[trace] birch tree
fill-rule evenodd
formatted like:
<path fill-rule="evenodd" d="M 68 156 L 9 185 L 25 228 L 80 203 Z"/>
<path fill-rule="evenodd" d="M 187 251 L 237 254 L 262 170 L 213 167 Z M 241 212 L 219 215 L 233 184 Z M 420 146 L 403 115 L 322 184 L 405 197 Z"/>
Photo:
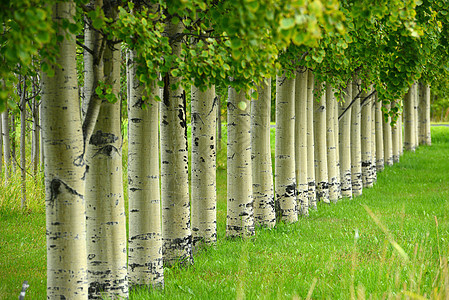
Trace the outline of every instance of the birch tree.
<path fill-rule="evenodd" d="M 419 144 L 431 145 L 430 122 L 430 86 L 424 83 L 420 83 L 420 99 L 418 107 L 420 112 L 419 121 L 420 121 L 419 140 Z"/>
<path fill-rule="evenodd" d="M 307 170 L 308 192 L 309 208 L 317 210 L 316 197 L 315 162 L 315 153 L 314 130 L 314 121 L 313 123 L 314 115 L 314 82 L 315 82 L 313 73 L 309 68 L 306 75 L 308 76 L 307 83 Z"/>
<path fill-rule="evenodd" d="M 257 90 L 258 98 L 251 101 L 251 151 L 252 181 L 253 187 L 252 191 L 253 195 L 254 219 L 257 225 L 265 226 L 271 228 L 275 226 L 276 222 L 274 197 L 272 163 L 271 154 L 270 131 L 271 109 L 271 80 L 266 78 L 266 81 L 260 84 Z"/>
<path fill-rule="evenodd" d="M 402 133 L 401 120 L 401 116 L 400 114 L 397 121 L 392 128 L 392 147 L 393 159 L 393 163 L 399 162 L 399 161 L 401 154 L 402 143 L 401 140 Z M 395 102 L 391 104 L 393 105 L 392 106 L 400 105 L 399 102 Z"/>
<path fill-rule="evenodd" d="M 230 87 L 228 91 L 228 101 L 227 105 L 228 109 L 227 115 L 228 129 L 227 156 L 227 211 L 226 236 L 231 237 L 242 237 L 254 235 L 254 218 L 252 192 L 251 155 L 251 147 L 250 142 L 251 138 L 250 131 L 250 106 L 243 90 L 237 93 L 235 89 Z"/>
<path fill-rule="evenodd" d="M 326 92 L 324 88 L 325 84 L 320 82 L 315 82 L 315 95 L 320 95 L 319 101 L 315 100 L 313 103 L 314 117 L 314 128 L 315 150 L 315 162 L 316 184 L 316 191 L 318 200 L 329 204 L 329 192 L 328 173 L 327 154 L 326 131 Z"/>
<path fill-rule="evenodd" d="M 351 110 L 351 176 L 353 196 L 357 196 L 361 195 L 363 190 L 362 171 L 361 141 L 361 110 L 359 94 L 360 90 L 359 91 L 360 80 L 354 80 L 352 84 L 352 89 L 354 100 Z"/>
<path fill-rule="evenodd" d="M 204 244 L 208 244 L 215 243 L 217 239 L 216 216 L 216 204 L 217 200 L 216 189 L 216 113 L 218 99 L 215 95 L 215 86 L 210 87 L 203 91 L 192 85 L 191 92 L 191 127 L 192 131 L 191 176 L 192 207 L 191 211 L 192 215 L 192 235 L 194 247 Z"/>
<path fill-rule="evenodd" d="M 383 124 L 384 118 L 382 110 L 382 102 L 377 99 L 377 93 L 375 96 L 375 132 L 376 161 L 376 171 L 382 171 L 384 168 L 384 153 Z"/>
<path fill-rule="evenodd" d="M 308 180 L 307 157 L 307 96 L 308 74 L 308 70 L 304 69 L 296 72 L 295 91 L 295 155 L 296 165 L 295 170 L 297 190 L 297 199 L 298 213 L 304 216 L 308 216 L 309 205 L 308 194 Z"/>
<path fill-rule="evenodd" d="M 168 74 L 163 78 L 164 83 L 161 107 L 161 187 L 163 245 L 164 264 L 169 266 L 179 262 L 185 264 L 192 264 L 192 237 L 190 223 L 190 202 L 189 191 L 188 168 L 187 128 L 185 91 L 179 86 L 180 78 Z M 171 38 L 172 55 L 180 56 L 181 51 L 181 41 L 177 37 L 183 30 L 182 21 L 175 25 L 169 19 L 166 24 L 165 34 Z"/>
<path fill-rule="evenodd" d="M 334 96 L 334 92 L 332 86 L 328 83 L 326 86 L 326 134 L 327 156 L 328 181 L 329 189 L 329 200 L 333 202 L 337 202 L 339 198 L 340 181 L 339 174 L 337 171 L 337 150 L 334 131 L 335 129 L 335 118 L 336 100 Z"/>
<path fill-rule="evenodd" d="M 75 38 L 74 34 L 64 32 L 61 26 L 58 33 L 64 37 L 57 42 L 60 54 L 56 58 L 56 64 L 53 68 L 55 77 L 50 77 L 44 72 L 42 76 L 42 93 L 43 97 L 42 110 L 43 143 L 45 148 L 45 186 L 47 253 L 47 299 L 87 299 L 88 286 L 87 277 L 87 267 L 84 186 L 84 178 L 86 169 L 83 157 L 83 136 L 80 117 L 75 59 L 76 53 Z M 60 26 L 63 19 L 73 23 L 75 12 L 75 6 L 73 2 L 55 3 L 53 10 L 53 20 Z"/>
<path fill-rule="evenodd" d="M 376 97 L 377 93 L 375 91 L 371 98 L 372 102 L 369 104 L 371 108 L 371 143 L 372 163 L 372 171 L 373 185 L 377 180 L 377 167 L 376 163 L 377 159 L 377 155 L 376 150 L 377 150 L 376 139 L 376 124 L 375 115 L 376 103 L 375 105 Z"/>
<path fill-rule="evenodd" d="M 39 168 L 40 156 L 40 133 L 39 112 L 39 108 L 40 104 L 38 99 L 35 96 L 32 102 L 32 123 L 33 121 L 32 130 L 32 152 L 33 172 L 35 177 L 37 176 L 37 172 Z M 37 93 L 35 89 L 36 88 L 36 84 L 37 83 L 33 84 L 33 94 Z"/>
<path fill-rule="evenodd" d="M 362 181 L 364 187 L 373 187 L 373 173 L 372 146 L 372 119 L 371 99 L 368 99 L 368 94 L 363 91 L 361 98 L 365 100 L 365 103 L 361 104 L 361 147 L 362 169 Z"/>
<path fill-rule="evenodd" d="M 415 97 L 413 84 L 408 91 L 404 98 L 404 131 L 405 135 L 404 144 L 405 149 L 409 151 L 415 151 L 415 137 L 416 139 L 415 130 L 415 103 L 414 105 Z"/>
<path fill-rule="evenodd" d="M 341 116 L 339 123 L 339 152 L 341 171 L 340 175 L 341 181 L 341 192 L 343 197 L 352 198 L 352 191 L 351 168 L 351 113 L 352 109 L 349 105 L 352 100 L 353 93 L 352 92 L 352 81 L 347 86 L 345 90 L 344 96 L 344 100 L 339 106 L 339 116 Z"/>
<path fill-rule="evenodd" d="M 297 211 L 296 194 L 295 159 L 295 142 L 294 138 L 295 120 L 295 103 L 294 99 L 295 91 L 295 79 L 287 77 L 285 73 L 276 77 L 276 125 L 275 148 L 275 190 L 276 200 L 279 204 L 280 211 L 279 214 L 281 220 L 290 223 L 296 222 L 298 219 Z"/>
<path fill-rule="evenodd" d="M 10 176 L 11 160 L 10 136 L 9 133 L 9 111 L 8 106 L 5 111 L 2 114 L 2 126 L 3 146 L 4 160 L 5 178 L 5 182 L 7 182 Z"/>
<path fill-rule="evenodd" d="M 384 115 L 383 122 L 383 135 L 384 155 L 384 159 L 385 165 L 389 166 L 393 165 L 393 159 L 392 138 L 392 134 L 391 117 L 388 115 L 386 118 Z M 390 104 L 385 104 L 386 108 L 386 110 L 389 110 L 390 106 Z"/>
<path fill-rule="evenodd" d="M 21 207 L 22 209 L 26 208 L 27 204 L 26 193 L 26 123 L 27 113 L 26 109 L 27 87 L 27 80 L 26 76 L 22 78 L 23 82 L 21 86 L 20 97 L 20 102 L 19 106 L 20 112 L 20 158 L 21 180 L 21 188 L 22 192 L 21 203 Z"/>
<path fill-rule="evenodd" d="M 156 287 L 164 285 L 163 268 L 160 199 L 159 164 L 159 103 L 154 100 L 156 95 L 150 95 L 145 101 L 143 85 L 135 74 L 137 66 L 134 58 L 137 54 L 133 51 L 128 51 L 127 66 L 129 71 L 128 84 L 129 89 L 128 106 L 128 178 L 129 216 L 128 261 L 129 284 L 144 285 Z M 155 94 L 159 91 L 154 86 Z"/>
<path fill-rule="evenodd" d="M 89 280 L 89 298 L 99 299 L 105 295 L 109 297 L 128 297 L 128 278 L 126 260 L 126 219 L 123 195 L 122 162 L 122 143 L 120 110 L 121 104 L 118 98 L 120 87 L 120 45 L 113 40 L 107 40 L 102 54 L 103 60 L 103 67 L 102 74 L 98 74 L 94 70 L 94 77 L 102 82 L 93 83 L 100 88 L 103 81 L 105 90 L 96 121 L 93 127 L 93 133 L 87 141 L 86 152 L 87 173 L 86 178 L 86 211 L 87 245 Z M 105 1 L 103 8 L 105 16 L 112 19 L 116 19 L 116 8 L 113 2 Z M 85 121 L 88 117 L 89 109 L 93 103 L 89 103 Z"/>

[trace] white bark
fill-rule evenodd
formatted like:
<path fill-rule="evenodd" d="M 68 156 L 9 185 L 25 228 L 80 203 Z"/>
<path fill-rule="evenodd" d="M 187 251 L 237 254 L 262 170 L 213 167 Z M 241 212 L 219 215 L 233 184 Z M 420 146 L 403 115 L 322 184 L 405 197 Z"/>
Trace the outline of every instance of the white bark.
<path fill-rule="evenodd" d="M 33 106 L 32 115 L 33 119 L 32 136 L 32 154 L 33 168 L 34 176 L 36 176 L 39 168 L 40 152 L 40 133 L 39 112 L 39 102 L 36 98 L 34 99 L 33 100 Z"/>
<path fill-rule="evenodd" d="M 324 89 L 325 83 L 315 82 L 315 87 L 316 93 L 321 95 L 319 101 L 314 100 L 313 104 L 314 114 L 314 129 L 315 149 L 316 191 L 318 200 L 326 203 L 330 203 L 329 196 L 328 169 L 327 158 L 326 128 L 326 90 Z"/>
<path fill-rule="evenodd" d="M 371 108 L 371 138 L 372 166 L 373 172 L 372 170 L 373 184 L 377 181 L 377 167 L 376 163 L 377 159 L 376 160 L 377 155 L 376 150 L 377 150 L 376 141 L 376 129 L 375 110 L 376 106 L 375 102 L 377 101 L 377 96 L 375 93 L 371 98 L 370 104 L 369 104 Z"/>
<path fill-rule="evenodd" d="M 372 155 L 372 104 L 372 99 L 366 99 L 367 93 L 363 92 L 361 96 L 361 100 L 365 99 L 365 103 L 362 104 L 361 111 L 361 146 L 362 168 L 362 179 L 364 187 L 373 187 L 373 171 L 374 169 Z"/>
<path fill-rule="evenodd" d="M 192 147 L 191 157 L 192 165 L 191 169 L 192 217 L 192 232 L 193 246 L 196 247 L 202 244 L 208 244 L 215 243 L 217 239 L 216 214 L 216 204 L 217 200 L 216 187 L 216 112 L 217 106 L 215 92 L 215 86 L 210 87 L 203 92 L 196 87 L 192 86 L 191 91 L 191 113 Z"/>
<path fill-rule="evenodd" d="M 336 146 L 335 135 L 335 120 L 336 100 L 334 96 L 334 92 L 329 82 L 326 86 L 326 134 L 327 156 L 328 179 L 329 193 L 329 200 L 333 202 L 337 202 L 339 198 L 340 192 L 340 180 L 339 176 L 337 160 L 337 152 L 338 150 Z"/>
<path fill-rule="evenodd" d="M 26 138 L 26 116 L 27 118 L 26 109 L 26 97 L 27 93 L 26 92 L 27 88 L 26 83 L 26 77 L 24 77 L 23 82 L 22 89 L 20 97 L 20 129 L 21 127 L 20 136 L 20 157 L 21 179 L 21 192 L 22 190 L 21 207 L 22 209 L 26 208 L 27 204 L 26 193 Z"/>
<path fill-rule="evenodd" d="M 11 160 L 11 154 L 9 128 L 9 111 L 8 106 L 5 111 L 2 114 L 2 124 L 3 146 L 4 160 L 5 178 L 5 182 L 7 182 L 10 176 Z"/>
<path fill-rule="evenodd" d="M 314 131 L 314 121 L 313 123 L 314 115 L 313 105 L 314 101 L 314 77 L 313 72 L 309 69 L 307 72 L 308 77 L 307 82 L 307 170 L 308 192 L 308 199 L 309 209 L 317 210 L 316 195 L 315 166 L 315 154 Z"/>
<path fill-rule="evenodd" d="M 296 165 L 295 169 L 297 192 L 297 199 L 298 213 L 304 216 L 308 216 L 309 205 L 308 194 L 308 180 L 307 157 L 307 98 L 308 72 L 307 69 L 296 72 L 295 93 L 295 155 Z"/>
<path fill-rule="evenodd" d="M 396 123 L 392 128 L 392 147 L 393 163 L 399 162 L 399 161 L 401 154 L 402 142 L 401 144 L 402 128 L 401 116 L 399 116 Z M 392 104 L 393 105 L 401 105 L 397 102 Z"/>
<path fill-rule="evenodd" d="M 145 101 L 141 98 L 144 96 L 143 86 L 136 75 L 136 66 L 134 60 L 135 54 L 129 50 L 127 64 L 129 76 L 128 81 L 129 94 L 128 103 L 128 184 L 129 210 L 128 266 L 129 284 L 156 286 L 164 286 L 162 248 L 162 237 L 160 203 L 159 160 L 159 124 L 158 120 L 159 110 L 159 102 L 154 101 L 154 96 L 159 94 L 159 90 L 154 86 L 154 94 L 152 98 Z"/>
<path fill-rule="evenodd" d="M 336 166 L 337 186 L 338 199 L 342 199 L 341 184 L 341 167 L 340 165 L 341 163 L 339 147 L 339 122 L 338 118 L 339 116 L 338 109 L 339 103 L 336 99 L 334 96 L 334 98 L 335 103 L 333 108 L 334 114 L 333 118 L 334 122 L 334 138 L 336 150 Z"/>
<path fill-rule="evenodd" d="M 422 83 L 420 83 L 420 101 L 418 106 L 420 114 L 419 117 L 420 126 L 419 127 L 419 144 L 427 145 L 431 145 L 430 122 L 430 86 Z"/>
<path fill-rule="evenodd" d="M 343 116 L 339 122 L 339 150 L 340 164 L 341 192 L 343 197 L 352 198 L 352 191 L 351 168 L 351 112 L 352 108 L 350 107 L 347 109 L 352 100 L 353 95 L 352 90 L 352 83 L 349 83 L 345 91 L 344 98 L 344 102 L 338 105 L 339 109 L 339 115 L 344 112 Z"/>
<path fill-rule="evenodd" d="M 403 114 L 400 114 L 397 121 L 398 133 L 398 142 L 399 156 L 402 156 L 404 151 L 404 127 Z"/>
<path fill-rule="evenodd" d="M 362 170 L 361 142 L 361 117 L 360 96 L 354 102 L 351 109 L 351 176 L 353 196 L 355 197 L 361 195 L 363 191 Z M 359 88 L 360 80 L 354 80 L 352 86 L 352 92 L 353 98 L 357 96 L 359 92 Z"/>
<path fill-rule="evenodd" d="M 192 238 L 190 222 L 190 205 L 188 171 L 188 159 L 186 107 L 185 91 L 180 87 L 174 90 L 169 86 L 178 84 L 180 79 L 167 74 L 164 79 L 163 100 L 161 104 L 161 187 L 163 246 L 164 264 L 168 266 L 179 262 L 183 264 L 192 264 Z M 182 21 L 174 26 L 169 20 L 166 26 L 166 35 L 173 36 L 183 31 Z M 173 54 L 179 56 L 181 49 L 180 41 L 174 41 L 171 45 Z"/>
<path fill-rule="evenodd" d="M 42 78 L 43 97 L 42 110 L 43 142 L 45 149 L 46 230 L 47 240 L 47 299 L 87 299 L 87 267 L 85 214 L 84 189 L 84 178 L 86 169 L 83 157 L 83 136 L 81 128 L 75 59 L 76 53 L 75 38 L 73 34 L 60 31 L 64 38 L 59 44 L 59 54 L 56 58 L 55 76 L 51 78 L 43 73 Z M 75 6 L 73 2 L 66 2 L 54 4 L 53 19 L 57 22 L 66 19 L 73 20 L 75 13 Z"/>
<path fill-rule="evenodd" d="M 389 166 L 393 165 L 393 161 L 392 136 L 391 117 L 389 115 L 385 121 L 385 119 L 384 115 L 383 117 L 383 135 L 384 155 L 384 159 L 385 165 Z M 388 111 L 390 108 L 390 104 L 386 104 L 385 106 Z"/>
<path fill-rule="evenodd" d="M 375 133 L 376 141 L 375 139 L 376 149 L 376 171 L 381 172 L 384 168 L 384 149 L 383 126 L 383 122 L 384 118 L 382 110 L 382 101 L 377 100 L 377 95 L 376 93 L 375 114 Z"/>
<path fill-rule="evenodd" d="M 251 101 L 251 145 L 253 197 L 254 203 L 254 217 L 256 224 L 270 228 L 275 226 L 276 222 L 275 212 L 273 180 L 271 152 L 270 136 L 271 104 L 271 79 L 268 79 L 258 87 L 259 98 Z"/>
<path fill-rule="evenodd" d="M 295 155 L 295 137 L 294 133 L 295 125 L 295 103 L 294 99 L 295 91 L 295 78 L 287 78 L 285 74 L 276 76 L 276 125 L 275 148 L 275 190 L 276 200 L 279 204 L 281 220 L 290 223 L 296 222 L 298 219 L 296 197 Z"/>
<path fill-rule="evenodd" d="M 228 109 L 227 116 L 228 126 L 227 159 L 227 212 L 226 235 L 229 237 L 242 237 L 254 235 L 254 216 L 253 211 L 251 162 L 250 127 L 251 122 L 250 113 L 250 104 L 243 91 L 237 93 L 234 88 L 229 88 L 227 105 Z"/>
<path fill-rule="evenodd" d="M 417 81 L 415 81 L 412 87 L 413 87 L 413 95 L 414 97 L 413 102 L 414 122 L 414 126 L 413 128 L 415 137 L 414 140 L 415 144 L 414 145 L 415 150 L 419 145 L 419 129 L 420 125 L 419 118 L 418 103 L 419 105 L 420 92 L 419 85 Z"/>
<path fill-rule="evenodd" d="M 415 129 L 416 124 L 415 117 L 415 92 L 414 85 L 412 85 L 409 90 L 405 96 L 404 101 L 404 127 L 405 135 L 404 144 L 405 150 L 412 151 L 414 152 L 416 143 L 415 138 L 416 138 Z"/>
<path fill-rule="evenodd" d="M 93 92 L 94 84 L 94 58 L 92 54 L 88 52 L 85 48 L 83 52 L 84 68 L 84 85 L 82 91 L 82 98 L 81 109 L 83 120 L 86 114 L 89 101 Z M 98 31 L 92 29 L 90 24 L 86 20 L 84 28 L 84 44 L 89 50 L 98 49 L 99 45 L 98 42 L 101 42 L 100 37 Z M 97 6 L 102 6 L 102 1 L 97 1 Z M 95 0 L 91 0 L 92 4 Z"/>
<path fill-rule="evenodd" d="M 86 153 L 86 160 L 88 171 L 86 175 L 86 209 L 87 219 L 86 223 L 89 278 L 89 298 L 98 299 L 105 295 L 112 298 L 119 297 L 128 298 L 128 284 L 126 242 L 126 219 L 123 195 L 122 162 L 122 143 L 120 113 L 121 105 L 120 101 L 113 103 L 104 100 L 102 104 L 91 136 L 87 142 Z M 104 62 L 103 77 L 105 84 L 112 86 L 112 92 L 118 99 L 120 88 L 120 44 L 106 46 L 103 56 Z M 109 5 L 105 5 L 105 15 L 113 18 L 115 9 L 110 2 Z"/>

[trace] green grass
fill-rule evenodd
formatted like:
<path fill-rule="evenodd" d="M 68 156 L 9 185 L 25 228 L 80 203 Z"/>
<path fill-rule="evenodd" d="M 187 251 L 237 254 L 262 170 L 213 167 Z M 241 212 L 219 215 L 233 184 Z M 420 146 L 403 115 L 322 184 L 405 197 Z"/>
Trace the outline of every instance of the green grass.
<path fill-rule="evenodd" d="M 406 152 L 399 163 L 378 174 L 378 182 L 373 188 L 364 190 L 363 195 L 352 200 L 346 199 L 331 205 L 318 204 L 318 211 L 312 211 L 309 216 L 292 225 L 279 224 L 273 230 L 258 228 L 255 237 L 245 240 L 229 240 L 224 238 L 226 214 L 226 165 L 225 144 L 218 155 L 217 170 L 218 211 L 217 216 L 219 238 L 216 246 L 205 249 L 196 254 L 194 266 L 187 268 L 176 267 L 165 270 L 165 291 L 136 290 L 131 293 L 130 299 L 205 299 L 306 298 L 308 294 L 312 298 L 383 298 L 419 295 L 436 298 L 448 297 L 449 281 L 447 264 L 449 247 L 449 127 L 432 127 L 433 146 L 419 147 L 415 153 Z M 43 188 L 29 180 L 29 199 L 33 199 L 26 213 L 20 210 L 20 193 L 19 176 L 15 175 L 7 186 L 0 185 L 0 299 L 16 299 L 24 279 L 30 282 L 27 299 L 45 299 L 45 216 L 43 206 Z M 357 231 L 359 238 L 354 238 Z"/>

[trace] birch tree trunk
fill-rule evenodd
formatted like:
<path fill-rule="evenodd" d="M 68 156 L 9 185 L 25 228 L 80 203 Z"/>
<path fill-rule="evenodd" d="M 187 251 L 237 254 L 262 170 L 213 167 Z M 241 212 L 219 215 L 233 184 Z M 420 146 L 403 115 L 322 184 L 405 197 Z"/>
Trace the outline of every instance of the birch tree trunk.
<path fill-rule="evenodd" d="M 45 185 L 47 252 L 47 299 L 87 299 L 88 286 L 87 281 L 87 267 L 84 186 L 84 179 L 86 168 L 83 157 L 83 136 L 81 127 L 75 58 L 76 54 L 75 35 L 59 31 L 64 38 L 59 43 L 59 54 L 56 58 L 55 75 L 50 78 L 46 74 L 42 74 L 42 93 L 43 97 L 42 110 L 43 143 L 45 148 Z M 73 1 L 55 4 L 53 10 L 53 21 L 58 22 L 65 20 L 72 22 L 76 10 Z"/>
<path fill-rule="evenodd" d="M 344 97 L 344 101 L 339 107 L 339 115 L 343 114 L 341 119 L 339 122 L 339 156 L 341 161 L 340 165 L 341 174 L 340 172 L 341 184 L 341 192 L 343 197 L 352 198 L 352 191 L 351 168 L 351 114 L 352 108 L 350 107 L 348 108 L 353 96 L 352 89 L 352 83 L 349 83 L 345 91 Z"/>
<path fill-rule="evenodd" d="M 20 138 L 20 157 L 21 179 L 21 189 L 22 193 L 21 204 L 21 209 L 25 209 L 27 205 L 26 192 L 26 97 L 27 93 L 26 92 L 27 88 L 26 81 L 26 77 L 24 77 L 23 80 L 20 103 L 20 123 L 21 127 Z"/>
<path fill-rule="evenodd" d="M 420 92 L 419 85 L 417 81 L 415 81 L 412 87 L 413 87 L 413 93 L 414 97 L 413 101 L 414 115 L 414 126 L 413 128 L 415 137 L 414 140 L 414 148 L 416 149 L 419 145 L 419 131 L 420 125 L 419 116 L 418 103 L 419 105 Z"/>
<path fill-rule="evenodd" d="M 298 220 L 296 193 L 295 158 L 295 136 L 294 132 L 295 128 L 295 103 L 294 99 L 295 91 L 295 78 L 287 78 L 284 74 L 276 76 L 276 124 L 275 147 L 275 190 L 276 200 L 279 204 L 280 210 L 280 219 L 288 223 L 292 223 Z"/>
<path fill-rule="evenodd" d="M 361 114 L 360 97 L 357 96 L 357 99 L 355 99 L 351 109 L 351 173 L 352 189 L 354 197 L 361 195 L 363 191 L 362 171 L 361 134 Z M 352 94 L 354 98 L 359 94 L 359 90 L 360 80 L 354 80 L 352 86 Z"/>
<path fill-rule="evenodd" d="M 409 90 L 405 96 L 404 101 L 404 114 L 405 120 L 404 124 L 405 134 L 404 144 L 405 150 L 411 151 L 415 152 L 415 128 L 414 128 L 416 124 L 415 119 L 415 106 L 414 102 L 415 98 L 414 91 L 414 86 L 412 85 Z"/>
<path fill-rule="evenodd" d="M 315 210 L 317 209 L 316 196 L 315 165 L 315 154 L 314 131 L 314 109 L 314 77 L 313 72 L 309 69 L 307 72 L 308 79 L 307 80 L 307 170 L 308 192 L 308 200 L 309 208 Z"/>
<path fill-rule="evenodd" d="M 216 108 L 217 114 L 217 119 L 216 124 L 217 130 L 216 137 L 216 146 L 217 152 L 221 151 L 222 145 L 222 122 L 221 117 L 222 119 L 221 106 L 221 97 L 220 95 L 216 95 L 217 99 L 217 110 Z"/>
<path fill-rule="evenodd" d="M 226 235 L 229 237 L 242 237 L 254 235 L 254 217 L 253 208 L 252 189 L 251 144 L 250 126 L 251 122 L 249 101 L 247 100 L 243 91 L 237 93 L 234 88 L 229 88 L 227 105 L 228 109 L 227 115 L 228 129 L 227 156 L 227 214 Z"/>
<path fill-rule="evenodd" d="M 326 126 L 326 92 L 324 88 L 325 83 L 315 82 L 316 93 L 321 93 L 320 101 L 313 101 L 314 117 L 314 127 L 315 149 L 315 159 L 316 181 L 316 191 L 318 200 L 326 203 L 330 203 L 329 196 L 328 169 L 327 159 Z"/>
<path fill-rule="evenodd" d="M 401 153 L 401 143 L 402 129 L 400 124 L 401 122 L 401 116 L 399 116 L 396 123 L 392 128 L 392 145 L 393 163 L 399 162 L 400 157 Z M 392 104 L 393 106 L 398 105 L 400 105 L 400 102 L 396 102 Z"/>
<path fill-rule="evenodd" d="M 372 130 L 371 132 L 372 124 L 372 114 L 371 103 L 370 99 L 366 99 L 367 95 L 367 93 L 363 92 L 360 98 L 365 99 L 365 103 L 361 106 L 361 147 L 362 169 L 362 177 L 363 187 L 373 187 L 373 177 L 372 173 L 373 171 L 372 148 L 371 140 L 372 138 Z"/>
<path fill-rule="evenodd" d="M 10 145 L 9 124 L 9 110 L 7 106 L 6 109 L 2 114 L 2 124 L 3 146 L 4 159 L 5 167 L 4 165 L 5 171 L 5 182 L 8 182 L 10 176 L 11 164 L 11 150 Z"/>
<path fill-rule="evenodd" d="M 376 164 L 377 158 L 376 160 L 377 155 L 376 150 L 376 128 L 375 113 L 376 103 L 375 105 L 376 99 L 376 94 L 374 94 L 371 98 L 371 100 L 369 104 L 371 108 L 371 143 L 372 163 L 372 171 L 373 185 L 377 180 L 377 168 Z"/>
<path fill-rule="evenodd" d="M 296 166 L 295 171 L 297 187 L 297 201 L 298 213 L 304 216 L 308 216 L 309 205 L 308 196 L 308 180 L 307 157 L 307 97 L 308 73 L 307 69 L 296 72 L 295 93 L 295 154 Z"/>
<path fill-rule="evenodd" d="M 192 264 L 192 237 L 190 223 L 190 201 L 189 192 L 188 169 L 187 124 L 186 117 L 186 103 L 185 92 L 180 86 L 173 91 L 170 85 L 179 85 L 180 79 L 167 74 L 164 79 L 163 100 L 161 104 L 161 187 L 162 213 L 163 249 L 164 263 L 168 266 L 172 265 L 178 262 L 185 264 Z M 166 26 L 166 34 L 171 37 L 181 33 L 183 29 L 182 22 L 174 26 L 169 20 Z M 174 40 L 171 45 L 173 54 L 179 56 L 181 49 L 180 41 Z"/>
<path fill-rule="evenodd" d="M 390 122 L 391 124 L 391 118 L 389 115 L 386 119 L 383 115 L 383 133 L 384 155 L 384 161 L 387 166 L 389 166 L 393 165 L 393 158 L 392 139 L 392 128 Z M 388 112 L 390 108 L 390 104 L 386 104 L 386 109 Z"/>
<path fill-rule="evenodd" d="M 252 180 L 252 189 L 254 205 L 254 218 L 257 225 L 265 226 L 271 228 L 275 226 L 276 222 L 274 196 L 271 152 L 270 135 L 271 105 L 271 79 L 268 79 L 258 87 L 258 100 L 251 100 L 251 146 Z"/>
<path fill-rule="evenodd" d="M 35 97 L 33 100 L 32 108 L 33 106 L 32 115 L 33 119 L 32 138 L 32 151 L 33 171 L 35 178 L 36 176 L 39 168 L 40 152 L 40 134 L 39 113 L 39 102 Z"/>
<path fill-rule="evenodd" d="M 334 131 L 335 129 L 335 116 L 336 102 L 333 89 L 331 85 L 328 82 L 326 85 L 326 133 L 327 155 L 328 180 L 329 190 L 329 200 L 333 202 L 337 202 L 339 198 L 339 194 L 340 184 L 339 174 L 337 171 L 337 150 Z"/>
<path fill-rule="evenodd" d="M 333 130 L 334 132 L 334 139 L 336 150 L 336 174 L 338 183 L 337 186 L 338 199 L 342 199 L 341 184 L 341 168 L 340 164 L 341 162 L 339 148 L 339 123 L 338 116 L 339 118 L 338 108 L 339 104 L 334 95 L 334 101 L 335 101 L 333 110 L 334 112 L 333 120 L 334 120 Z"/>
<path fill-rule="evenodd" d="M 215 93 L 215 85 L 203 91 L 192 85 L 191 92 L 191 115 L 192 147 L 191 158 L 192 164 L 191 168 L 192 216 L 192 233 L 193 245 L 195 248 L 204 244 L 208 244 L 215 243 L 217 239 L 216 214 L 216 204 L 217 200 L 216 187 L 216 153 L 215 149 L 216 141 L 216 119 L 217 99 Z"/>
<path fill-rule="evenodd" d="M 17 160 L 16 151 L 16 135 L 17 137 L 16 123 L 15 119 L 16 117 L 14 113 L 9 117 L 11 118 L 10 123 L 11 124 L 10 129 L 10 136 L 11 134 L 10 140 L 11 158 L 12 168 L 12 172 L 15 173 L 16 171 Z"/>
<path fill-rule="evenodd" d="M 94 55 L 85 49 L 84 49 L 83 53 L 84 67 L 84 85 L 82 91 L 82 98 L 81 107 L 82 119 L 84 119 L 86 115 L 89 102 L 93 92 L 95 79 L 94 72 Z M 84 44 L 88 49 L 95 50 L 99 49 L 101 41 L 101 37 L 99 32 L 91 28 L 92 24 L 89 24 L 88 20 L 85 20 L 84 33 Z M 92 6 L 96 1 L 96 6 L 102 7 L 103 0 L 89 0 Z"/>
<path fill-rule="evenodd" d="M 430 86 L 422 83 L 420 83 L 420 87 L 421 93 L 420 100 L 418 108 L 420 109 L 420 118 L 419 116 L 420 123 L 419 140 L 419 144 L 429 145 L 430 147 L 431 143 L 430 122 Z"/>
<path fill-rule="evenodd" d="M 121 101 L 113 103 L 103 100 L 92 134 L 87 143 L 86 152 L 87 169 L 86 180 L 87 245 L 89 278 L 89 298 L 99 299 L 105 296 L 112 298 L 120 297 L 128 298 L 128 285 L 126 243 L 126 219 L 123 195 L 122 162 L 122 144 L 120 115 Z M 120 87 L 120 45 L 108 40 L 103 54 L 104 64 L 103 76 L 105 84 L 110 86 L 114 95 L 118 98 Z M 115 19 L 116 15 L 116 7 L 111 3 L 105 3 L 105 16 Z"/>
<path fill-rule="evenodd" d="M 382 102 L 377 99 L 377 95 L 376 93 L 375 112 L 375 131 L 376 143 L 375 141 L 376 147 L 376 171 L 381 172 L 384 168 L 384 153 L 385 153 L 384 149 L 383 126 L 384 118 L 382 110 Z"/>
<path fill-rule="evenodd" d="M 127 64 L 129 72 L 128 83 L 129 91 L 128 106 L 128 176 L 129 218 L 128 261 L 129 284 L 146 285 L 155 287 L 164 285 L 162 247 L 162 237 L 160 203 L 159 160 L 159 124 L 158 120 L 159 110 L 159 103 L 152 99 L 143 100 L 143 86 L 136 75 L 137 66 L 134 61 L 135 53 L 129 50 Z M 159 94 L 159 90 L 154 86 L 154 96 Z"/>

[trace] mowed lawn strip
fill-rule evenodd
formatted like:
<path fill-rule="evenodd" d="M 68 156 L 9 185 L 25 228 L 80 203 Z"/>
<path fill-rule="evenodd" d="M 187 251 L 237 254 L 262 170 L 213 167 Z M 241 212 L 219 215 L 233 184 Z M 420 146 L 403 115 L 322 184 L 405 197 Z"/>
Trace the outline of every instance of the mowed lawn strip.
<path fill-rule="evenodd" d="M 225 155 L 219 154 L 217 175 L 218 209 L 217 216 L 219 240 L 216 246 L 199 251 L 195 256 L 195 265 L 191 267 L 165 269 L 165 291 L 141 289 L 132 291 L 130 299 L 193 299 L 276 298 L 340 298 L 373 296 L 377 298 L 390 295 L 422 295 L 428 297 L 449 288 L 444 283 L 447 278 L 447 262 L 449 250 L 449 146 L 449 127 L 432 127 L 433 146 L 420 146 L 414 154 L 406 152 L 399 163 L 378 174 L 378 181 L 373 188 L 364 190 L 363 195 L 352 200 L 344 199 L 335 204 L 328 205 L 320 203 L 317 211 L 310 211 L 310 218 L 301 218 L 297 224 L 278 224 L 274 230 L 259 228 L 255 237 L 245 240 L 228 240 L 224 238 L 226 217 L 226 184 Z M 46 295 L 46 273 L 45 218 L 42 199 L 24 214 L 13 203 L 21 201 L 11 190 L 20 191 L 19 180 L 9 182 L 9 187 L 1 187 L 0 202 L 0 299 L 12 299 L 18 296 L 23 280 L 29 280 L 30 286 L 26 296 L 30 299 L 44 299 Z M 44 196 L 36 192 L 35 199 Z"/>

